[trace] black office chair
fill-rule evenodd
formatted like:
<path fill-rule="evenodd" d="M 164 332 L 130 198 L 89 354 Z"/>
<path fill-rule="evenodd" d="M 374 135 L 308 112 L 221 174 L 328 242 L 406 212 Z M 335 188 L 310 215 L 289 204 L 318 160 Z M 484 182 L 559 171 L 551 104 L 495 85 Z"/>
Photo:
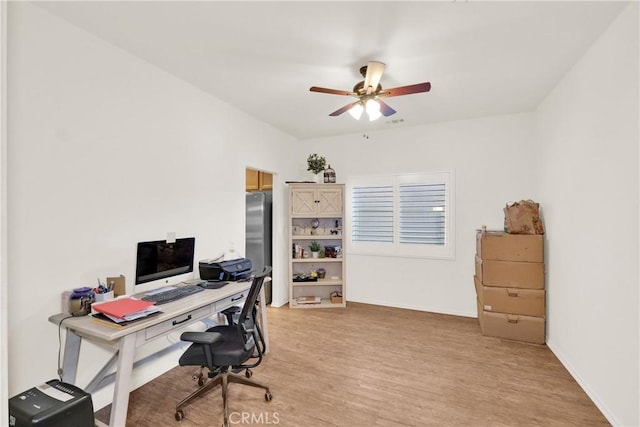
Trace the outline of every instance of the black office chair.
<path fill-rule="evenodd" d="M 198 383 L 200 387 L 176 405 L 175 419 L 179 421 L 184 418 L 184 412 L 182 408 L 214 387 L 221 385 L 222 389 L 224 422 L 223 427 L 229 427 L 227 396 L 229 382 L 237 383 L 265 389 L 265 401 L 271 401 L 272 397 L 269 387 L 260 383 L 249 379 L 252 375 L 250 368 L 256 367 L 261 363 L 265 348 L 265 342 L 256 320 L 258 298 L 266 276 L 271 272 L 271 267 L 266 266 L 262 273 L 254 277 L 246 299 L 237 322 L 232 324 L 213 327 L 204 332 L 185 332 L 180 336 L 181 340 L 192 343 L 179 359 L 179 365 L 184 366 L 198 366 L 208 369 L 208 378 L 213 380 L 207 382 L 201 372 Z M 245 376 L 239 375 L 245 369 Z"/>

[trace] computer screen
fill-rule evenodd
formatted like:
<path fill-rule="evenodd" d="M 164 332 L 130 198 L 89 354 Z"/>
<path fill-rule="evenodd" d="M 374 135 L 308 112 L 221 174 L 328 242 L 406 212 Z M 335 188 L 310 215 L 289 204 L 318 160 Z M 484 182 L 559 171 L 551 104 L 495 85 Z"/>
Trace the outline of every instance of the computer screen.
<path fill-rule="evenodd" d="M 136 287 L 135 292 L 145 291 L 159 286 L 176 284 L 184 280 L 192 278 L 193 272 L 195 245 L 195 237 L 177 239 L 171 243 L 164 241 L 156 241 L 140 242 L 137 244 L 136 267 L 135 283 Z"/>

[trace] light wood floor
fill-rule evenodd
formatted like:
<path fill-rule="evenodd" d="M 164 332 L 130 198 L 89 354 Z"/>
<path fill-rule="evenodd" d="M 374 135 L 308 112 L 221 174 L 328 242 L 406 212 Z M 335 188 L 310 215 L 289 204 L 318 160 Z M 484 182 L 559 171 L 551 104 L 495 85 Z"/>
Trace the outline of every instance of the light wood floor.
<path fill-rule="evenodd" d="M 547 347 L 481 336 L 475 319 L 352 303 L 345 309 L 308 309 L 268 308 L 271 352 L 254 372 L 253 378 L 271 386 L 273 401 L 265 402 L 262 390 L 231 384 L 229 396 L 232 425 L 272 425 L 298 427 L 342 426 L 346 427 L 395 426 L 600 426 L 609 424 L 599 411 Z M 186 418 L 180 422 L 174 421 L 175 403 L 197 386 L 191 379 L 194 368 L 178 367 L 131 393 L 127 426 L 145 427 L 172 426 L 217 426 L 222 424 L 221 391 L 215 390 L 185 409 Z M 97 414 L 100 421 L 108 421 L 108 406 Z"/>

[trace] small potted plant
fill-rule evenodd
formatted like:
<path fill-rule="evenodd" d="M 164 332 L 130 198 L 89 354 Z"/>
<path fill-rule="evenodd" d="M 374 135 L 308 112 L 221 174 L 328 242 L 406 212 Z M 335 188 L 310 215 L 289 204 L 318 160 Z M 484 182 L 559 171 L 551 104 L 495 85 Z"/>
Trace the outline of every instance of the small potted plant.
<path fill-rule="evenodd" d="M 319 256 L 319 252 L 321 248 L 320 244 L 315 240 L 309 244 L 309 249 L 311 250 L 312 254 L 312 258 L 318 258 Z"/>
<path fill-rule="evenodd" d="M 317 155 L 319 154 L 313 153 L 308 156 L 307 161 L 308 166 L 307 170 L 312 172 L 318 180 L 318 174 L 324 171 L 326 166 L 326 159 L 322 156 Z"/>

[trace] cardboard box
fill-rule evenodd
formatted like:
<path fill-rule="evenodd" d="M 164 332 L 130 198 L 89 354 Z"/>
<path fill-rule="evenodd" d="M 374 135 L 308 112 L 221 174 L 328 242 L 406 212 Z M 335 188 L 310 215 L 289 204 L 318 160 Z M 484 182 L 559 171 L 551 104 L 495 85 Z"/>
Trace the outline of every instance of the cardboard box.
<path fill-rule="evenodd" d="M 485 260 L 511 261 L 526 262 L 544 262 L 544 241 L 542 235 L 520 235 L 504 233 L 504 232 L 478 230 L 476 238 L 476 255 Z"/>
<path fill-rule="evenodd" d="M 478 300 L 481 306 L 484 311 L 497 312 L 511 314 L 518 314 L 530 316 L 541 317 L 545 317 L 545 291 L 541 290 L 495 287 L 483 286 L 478 278 L 474 276 L 475 286 Z"/>
<path fill-rule="evenodd" d="M 502 261 L 484 260 L 477 256 L 475 257 L 475 274 L 483 285 L 488 286 L 533 289 L 544 289 L 544 263 Z"/>
<path fill-rule="evenodd" d="M 481 329 L 482 335 L 540 344 L 545 344 L 545 319 L 541 317 L 537 317 L 488 312 L 483 310 L 478 300 L 478 316 Z"/>

